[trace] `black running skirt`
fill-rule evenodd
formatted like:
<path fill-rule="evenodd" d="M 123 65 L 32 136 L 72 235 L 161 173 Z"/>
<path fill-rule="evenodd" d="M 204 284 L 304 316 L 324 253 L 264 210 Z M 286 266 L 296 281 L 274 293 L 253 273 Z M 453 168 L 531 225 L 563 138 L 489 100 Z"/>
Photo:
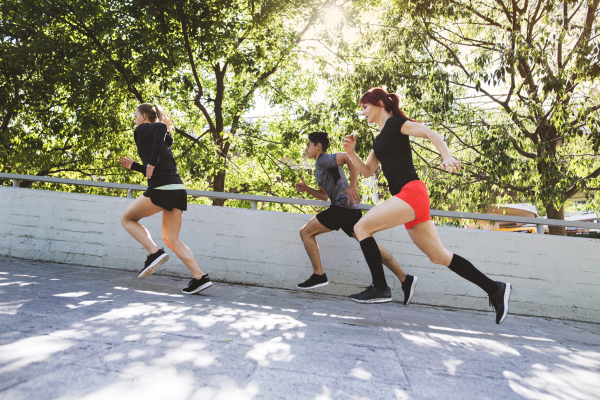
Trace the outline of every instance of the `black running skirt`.
<path fill-rule="evenodd" d="M 150 198 L 151 202 L 155 205 L 160 207 L 166 210 L 171 211 L 175 208 L 185 211 L 187 210 L 187 194 L 186 190 L 182 189 L 176 190 L 162 190 L 149 188 L 142 194 L 146 197 Z"/>

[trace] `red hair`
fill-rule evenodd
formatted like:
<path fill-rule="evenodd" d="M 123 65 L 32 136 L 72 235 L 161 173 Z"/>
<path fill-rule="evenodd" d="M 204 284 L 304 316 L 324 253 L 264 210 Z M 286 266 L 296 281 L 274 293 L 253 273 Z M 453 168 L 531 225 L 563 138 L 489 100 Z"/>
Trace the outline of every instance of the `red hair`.
<path fill-rule="evenodd" d="M 390 93 L 379 87 L 375 87 L 364 93 L 360 100 L 361 107 L 364 104 L 369 104 L 380 107 L 384 107 L 386 111 L 390 113 L 395 117 L 399 117 L 401 116 L 413 122 L 419 122 L 415 120 L 407 117 L 405 113 L 400 109 L 399 104 L 400 101 L 398 95 L 394 93 Z"/>

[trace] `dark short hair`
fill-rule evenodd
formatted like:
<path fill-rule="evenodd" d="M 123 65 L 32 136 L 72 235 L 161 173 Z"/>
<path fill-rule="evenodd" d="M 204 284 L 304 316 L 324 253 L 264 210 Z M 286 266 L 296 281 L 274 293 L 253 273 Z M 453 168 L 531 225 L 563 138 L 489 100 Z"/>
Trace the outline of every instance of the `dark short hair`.
<path fill-rule="evenodd" d="M 326 152 L 329 146 L 330 141 L 326 132 L 313 132 L 308 135 L 308 140 L 312 142 L 315 146 L 320 143 L 322 147 L 322 152 Z"/>

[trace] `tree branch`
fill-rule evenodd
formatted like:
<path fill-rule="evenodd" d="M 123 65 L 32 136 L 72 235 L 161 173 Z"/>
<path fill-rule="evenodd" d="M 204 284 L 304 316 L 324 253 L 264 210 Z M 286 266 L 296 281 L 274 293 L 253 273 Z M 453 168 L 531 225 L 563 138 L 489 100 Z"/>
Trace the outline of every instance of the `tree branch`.
<path fill-rule="evenodd" d="M 565 200 L 566 200 L 572 197 L 581 188 L 585 188 L 585 182 L 586 180 L 597 178 L 600 174 L 600 168 L 597 168 L 597 169 L 587 176 L 583 178 L 578 179 L 565 193 Z M 584 182 L 584 183 L 580 188 L 578 183 L 582 183 L 580 182 Z"/>
<path fill-rule="evenodd" d="M 2 124 L 0 126 L 0 132 L 3 132 L 7 130 L 9 124 L 12 119 L 17 114 L 15 109 L 14 107 L 10 107 L 2 120 Z"/>
<path fill-rule="evenodd" d="M 501 185 L 493 181 L 489 176 L 481 174 L 482 173 L 473 172 L 469 172 L 470 175 L 474 177 L 478 178 L 483 181 L 487 181 L 490 182 L 503 189 L 508 190 L 508 189 L 517 191 L 522 192 L 526 192 L 534 188 L 534 186 L 528 186 L 524 187 L 516 186 L 511 184 L 507 184 Z"/>
<path fill-rule="evenodd" d="M 577 41 L 569 54 L 565 59 L 564 64 L 568 63 L 570 59 L 576 52 L 580 47 L 585 47 L 587 44 L 591 35 L 592 27 L 596 17 L 596 13 L 600 0 L 592 0 L 587 4 L 589 4 L 588 11 L 586 18 L 585 27 L 582 31 Z M 581 53 L 578 60 L 584 56 Z M 569 81 L 573 81 L 570 78 Z"/>
<path fill-rule="evenodd" d="M 201 135 L 196 138 L 194 138 L 190 135 L 185 132 L 184 132 L 178 128 L 175 128 L 176 132 L 180 133 L 183 136 L 193 141 L 193 143 L 182 153 L 178 156 L 178 159 L 184 157 L 195 145 L 199 143 L 199 142 L 206 134 L 210 133 L 210 130 L 208 130 Z"/>
<path fill-rule="evenodd" d="M 186 49 L 192 70 L 192 71 L 198 90 L 194 100 L 194 103 L 204 116 L 211 130 L 215 132 L 215 127 L 208 111 L 200 101 L 203 96 L 203 88 L 198 75 L 192 51 L 189 41 L 189 37 L 187 29 L 187 25 L 185 16 L 185 12 L 183 8 L 183 0 L 178 0 L 177 6 L 178 14 L 182 28 L 182 32 L 184 37 L 184 46 Z"/>
<path fill-rule="evenodd" d="M 78 20 L 72 7 L 67 4 L 67 7 L 75 18 L 79 26 L 79 30 L 83 33 L 96 44 L 100 51 L 111 64 L 118 72 L 126 83 L 129 92 L 133 94 L 140 103 L 143 103 L 144 101 L 143 97 L 134 85 L 130 77 L 127 73 L 124 67 L 111 57 L 108 52 L 103 45 L 97 38 L 89 28 L 82 22 Z M 73 26 L 73 24 L 67 21 L 67 22 Z"/>
<path fill-rule="evenodd" d="M 537 155 L 526 151 L 521 148 L 515 138 L 512 137 L 505 127 L 502 128 L 506 136 L 508 137 L 512 144 L 514 149 L 520 154 L 525 157 L 532 159 L 537 159 Z"/>
<path fill-rule="evenodd" d="M 316 20 L 319 8 L 314 8 L 310 18 L 303 30 L 299 33 L 294 42 L 293 46 L 289 46 L 283 53 L 272 68 L 262 73 L 256 80 L 249 90 L 244 96 L 238 106 L 233 118 L 231 130 L 234 134 L 236 130 L 243 111 L 247 105 L 250 98 L 259 86 L 268 78 L 277 71 L 281 63 L 291 52 L 293 48 L 297 46 L 302 39 L 303 35 L 307 32 L 310 27 Z"/>
<path fill-rule="evenodd" d="M 453 0 L 450 0 L 451 3 L 460 8 L 463 8 L 473 13 L 485 21 L 489 24 L 510 32 L 509 28 L 507 28 L 502 25 L 493 19 L 486 16 L 482 14 L 471 5 L 467 6 L 466 4 Z"/>

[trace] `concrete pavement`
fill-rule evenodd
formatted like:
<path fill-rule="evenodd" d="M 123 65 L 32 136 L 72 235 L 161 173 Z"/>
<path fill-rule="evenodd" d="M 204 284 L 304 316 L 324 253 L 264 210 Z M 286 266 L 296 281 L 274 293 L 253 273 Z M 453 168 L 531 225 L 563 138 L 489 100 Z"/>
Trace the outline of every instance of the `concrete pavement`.
<path fill-rule="evenodd" d="M 217 283 L 200 295 L 184 296 L 180 290 L 188 283 L 184 279 L 156 275 L 140 281 L 133 272 L 6 258 L 0 258 L 0 399 L 12 399 L 300 399 L 600 399 L 600 325 L 511 315 L 499 326 L 494 323 L 494 313 L 400 304 L 360 305 L 341 296 Z"/>

